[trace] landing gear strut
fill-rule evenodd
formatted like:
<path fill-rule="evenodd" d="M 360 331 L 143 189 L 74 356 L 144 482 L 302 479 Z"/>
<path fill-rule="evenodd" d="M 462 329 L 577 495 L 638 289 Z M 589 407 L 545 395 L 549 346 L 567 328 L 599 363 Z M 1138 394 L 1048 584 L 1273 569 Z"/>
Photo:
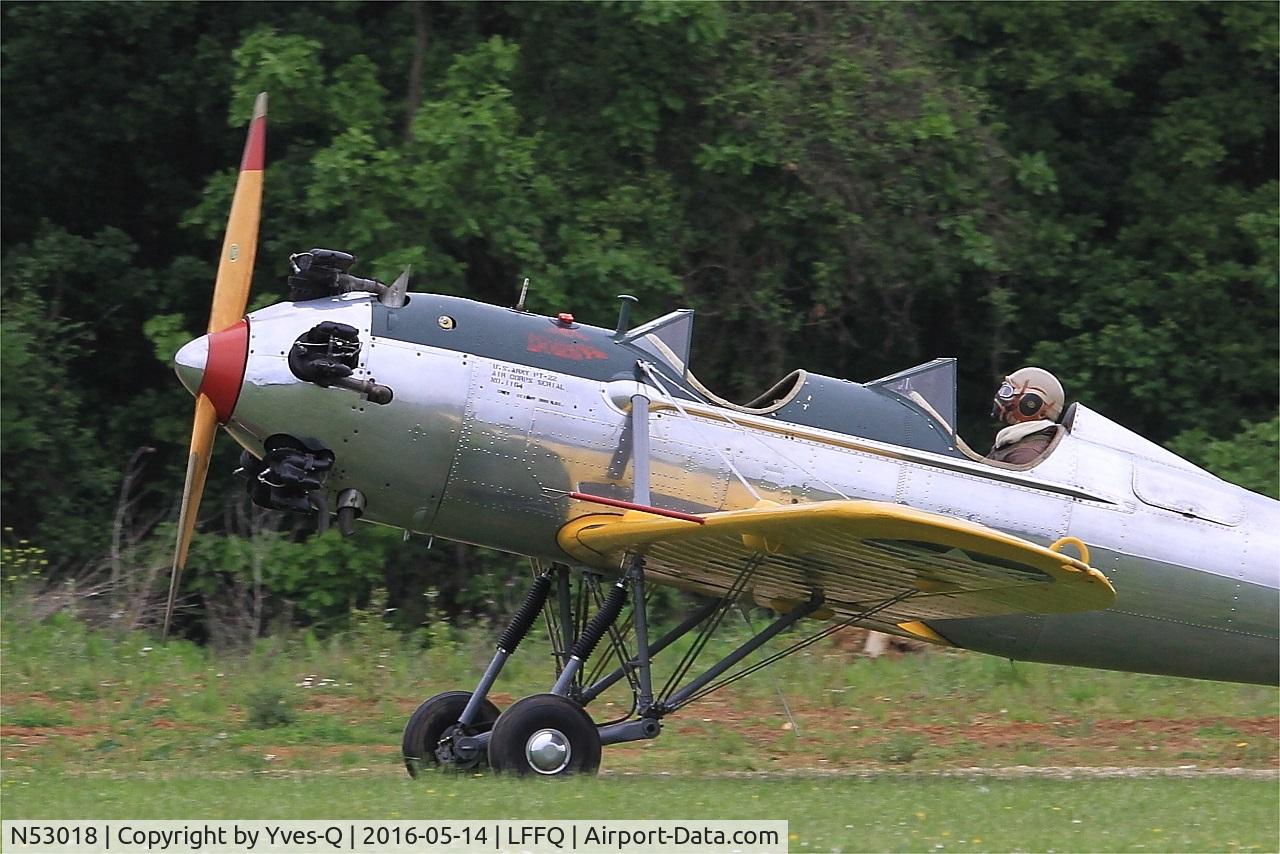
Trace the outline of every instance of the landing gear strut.
<path fill-rule="evenodd" d="M 661 719 L 684 706 L 804 648 L 842 628 L 864 620 L 914 594 L 910 591 L 868 604 L 844 620 L 828 623 L 820 630 L 748 666 L 729 671 L 776 636 L 819 609 L 824 601 L 817 591 L 695 677 L 685 680 L 712 635 L 746 592 L 760 558 L 746 562 L 723 593 L 656 640 L 649 641 L 643 557 L 631 555 L 621 578 L 602 596 L 600 578 L 589 571 L 579 571 L 576 603 L 569 568 L 558 564 L 536 578 L 525 601 L 499 640 L 497 651 L 473 692 L 451 691 L 424 702 L 406 725 L 403 746 L 405 762 L 412 776 L 431 766 L 463 770 L 489 765 L 499 773 L 552 777 L 597 772 L 603 745 L 654 738 L 661 732 Z M 557 678 L 549 692 L 522 698 L 500 714 L 486 696 L 507 660 L 526 635 L 539 611 L 544 611 L 557 664 Z M 623 678 L 632 688 L 633 706 L 625 717 L 599 725 L 584 708 Z M 659 691 L 654 689 L 651 660 L 676 641 L 696 631 L 694 639 Z M 607 674 L 599 662 L 592 673 L 587 667 L 598 644 L 605 638 L 620 664 Z M 620 631 L 617 621 L 630 598 L 631 616 Z M 589 601 L 597 605 L 595 615 L 583 621 Z M 627 649 L 628 634 L 635 647 L 634 654 Z"/>

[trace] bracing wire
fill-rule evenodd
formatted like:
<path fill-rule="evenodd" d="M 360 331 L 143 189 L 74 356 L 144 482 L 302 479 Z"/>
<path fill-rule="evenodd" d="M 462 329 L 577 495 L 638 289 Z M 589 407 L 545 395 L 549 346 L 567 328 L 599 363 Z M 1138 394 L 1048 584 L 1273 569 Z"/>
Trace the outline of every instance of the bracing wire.
<path fill-rule="evenodd" d="M 839 622 L 830 623 L 827 627 L 755 663 L 704 687 L 696 693 L 684 699 L 676 708 L 683 707 L 748 676 L 786 657 L 802 650 L 842 629 L 856 624 L 918 594 L 916 590 L 907 590 L 879 602 Z"/>

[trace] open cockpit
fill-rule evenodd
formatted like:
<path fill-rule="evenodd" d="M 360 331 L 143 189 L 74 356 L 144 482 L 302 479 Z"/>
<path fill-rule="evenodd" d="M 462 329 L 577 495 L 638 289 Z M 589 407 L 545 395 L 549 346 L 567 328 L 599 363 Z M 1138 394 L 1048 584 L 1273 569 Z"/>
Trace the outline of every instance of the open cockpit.
<path fill-rule="evenodd" d="M 1047 445 L 1033 460 L 1021 464 L 1004 462 L 987 457 L 972 449 L 956 432 L 956 360 L 952 358 L 938 358 L 869 383 L 870 387 L 882 389 L 914 404 L 949 431 L 957 450 L 970 459 L 992 466 L 1014 470 L 1028 470 L 1037 466 L 1050 456 L 1070 429 L 1076 410 L 1075 403 L 1067 408 L 1059 420 Z"/>
<path fill-rule="evenodd" d="M 862 385 L 798 369 L 790 372 L 759 395 L 742 405 L 725 399 L 707 388 L 687 367 L 692 337 L 693 311 L 684 308 L 629 330 L 621 341 L 643 350 L 680 386 L 705 402 L 733 412 L 778 419 L 864 437 L 906 444 L 915 448 L 959 456 L 999 468 L 1022 470 L 1033 468 L 1050 455 L 1067 431 L 1074 408 L 1069 409 L 1045 451 L 1032 462 L 1019 465 L 991 460 L 973 450 L 956 432 L 956 359 L 938 358 Z"/>

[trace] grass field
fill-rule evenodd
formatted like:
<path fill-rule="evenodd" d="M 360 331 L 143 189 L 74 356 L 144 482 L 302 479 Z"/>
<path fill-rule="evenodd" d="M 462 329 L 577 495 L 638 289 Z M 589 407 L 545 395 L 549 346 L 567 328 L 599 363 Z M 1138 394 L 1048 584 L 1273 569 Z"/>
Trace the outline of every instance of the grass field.
<path fill-rule="evenodd" d="M 0 790 L 5 818 L 779 818 L 791 821 L 791 850 L 1275 850 L 1280 847 L 1279 724 L 1276 689 L 1021 664 L 950 650 L 869 660 L 824 645 L 673 716 L 658 740 L 605 748 L 604 777 L 558 783 L 435 775 L 412 782 L 403 773 L 397 749 L 404 720 L 419 700 L 441 689 L 470 686 L 491 651 L 487 632 L 470 639 L 434 638 L 430 649 L 417 649 L 370 618 L 342 636 L 319 641 L 306 633 L 265 640 L 248 652 L 221 655 L 188 643 L 92 631 L 65 616 L 35 625 L 8 608 L 0 636 Z M 499 706 L 548 686 L 548 649 L 532 639 L 513 660 L 494 694 Z M 625 712 L 625 693 L 617 692 L 592 710 L 600 721 Z"/>
<path fill-rule="evenodd" d="M 163 780 L 37 778 L 4 788 L 5 817 L 128 819 L 189 817 L 239 819 L 304 819 L 361 818 L 577 818 L 788 819 L 791 851 L 933 850 L 1138 851 L 1270 851 L 1276 847 L 1276 782 L 1229 779 L 1120 779 L 1091 781 L 906 778 L 760 779 L 612 778 L 545 783 L 512 780 L 433 777 L 419 782 L 381 776 L 272 778 L 259 775 L 204 777 L 194 772 Z"/>

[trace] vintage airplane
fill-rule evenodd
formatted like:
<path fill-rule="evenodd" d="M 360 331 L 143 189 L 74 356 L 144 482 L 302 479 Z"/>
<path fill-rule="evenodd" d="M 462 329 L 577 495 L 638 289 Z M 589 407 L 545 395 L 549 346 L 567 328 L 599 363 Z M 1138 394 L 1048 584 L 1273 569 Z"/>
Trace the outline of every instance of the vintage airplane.
<path fill-rule="evenodd" d="M 543 565 L 475 689 L 441 693 L 423 702 L 406 725 L 402 751 L 411 774 L 428 765 L 467 769 L 486 762 L 501 771 L 552 776 L 595 771 L 604 744 L 656 737 L 663 716 L 848 624 L 1017 659 L 1275 685 L 1280 667 L 1280 502 L 1232 486 L 1077 402 L 1067 410 L 1050 451 L 1021 467 L 986 462 L 955 435 L 955 363 L 944 358 L 865 385 L 797 370 L 745 406 L 724 401 L 703 387 L 687 369 L 692 313 L 685 309 L 632 328 L 627 297 L 613 330 L 452 297 L 407 291 L 407 274 L 390 286 L 350 275 L 351 255 L 319 249 L 293 256 L 290 300 L 243 316 L 253 261 L 262 179 L 265 96 L 260 96 L 250 130 L 218 275 L 209 332 L 177 353 L 177 373 L 196 398 L 196 413 L 170 596 L 170 611 L 188 548 L 217 424 L 243 446 L 242 466 L 260 505 L 331 515 L 347 533 L 358 519 L 530 556 Z M 543 611 L 553 632 L 558 672 L 547 693 L 526 697 L 500 712 L 487 697 L 505 662 Z M 685 678 L 728 611 L 744 601 L 777 611 L 775 621 L 694 678 Z M 649 636 L 646 589 L 656 583 L 707 595 L 708 603 L 658 639 Z M 634 706 L 621 720 L 597 725 L 584 708 L 604 690 L 626 678 Z M 806 617 L 820 626 L 752 665 L 743 660 Z M 690 633 L 694 640 L 658 689 L 651 659 Z M 604 637 L 621 664 L 590 680 L 585 666 Z"/>

